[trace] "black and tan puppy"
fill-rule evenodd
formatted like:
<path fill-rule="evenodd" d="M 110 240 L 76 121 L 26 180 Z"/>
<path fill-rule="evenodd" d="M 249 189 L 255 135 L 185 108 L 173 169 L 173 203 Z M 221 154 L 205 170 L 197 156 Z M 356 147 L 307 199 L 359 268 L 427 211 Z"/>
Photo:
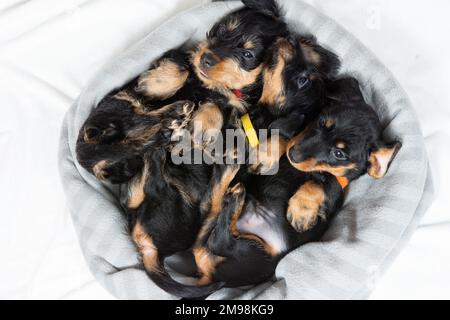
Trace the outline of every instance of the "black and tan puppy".
<path fill-rule="evenodd" d="M 262 1 L 246 0 L 244 8 L 228 14 L 215 24 L 209 33 L 207 39 L 191 51 L 187 48 L 171 50 L 153 63 L 150 69 L 120 89 L 113 92 L 104 99 L 93 112 L 104 116 L 104 120 L 97 119 L 95 123 L 86 124 L 81 130 L 80 138 L 77 143 L 78 152 L 77 156 L 80 164 L 92 173 L 107 164 L 104 170 L 110 182 L 119 183 L 125 182 L 142 168 L 143 162 L 137 154 L 128 152 L 124 159 L 107 159 L 107 147 L 95 147 L 97 141 L 109 142 L 122 140 L 126 134 L 122 129 L 132 127 L 133 123 L 127 123 L 129 114 L 128 110 L 120 111 L 119 105 L 134 111 L 139 115 L 144 115 L 149 112 L 160 112 L 156 110 L 181 101 L 191 100 L 198 108 L 191 123 L 201 128 L 200 143 L 208 143 L 212 138 L 209 133 L 239 126 L 239 118 L 261 95 L 261 74 L 265 58 L 264 54 L 274 40 L 287 32 L 287 27 L 280 14 L 280 10 L 274 0 L 266 0 Z M 117 114 L 107 114 L 117 111 Z M 125 112 L 128 117 L 122 117 Z M 95 155 L 89 150 L 95 150 Z"/>
<path fill-rule="evenodd" d="M 81 129 L 77 140 L 76 149 L 77 159 L 79 163 L 99 180 L 116 184 L 125 183 L 142 170 L 144 164 L 143 155 L 149 147 L 166 146 L 170 140 L 172 135 L 186 128 L 191 120 L 196 106 L 191 101 L 179 101 L 154 110 L 149 110 L 136 100 L 122 92 L 102 100 L 97 108 L 93 110 Z"/>
<path fill-rule="evenodd" d="M 303 129 L 306 123 L 308 123 L 320 113 L 325 102 L 325 89 L 326 83 L 334 79 L 340 66 L 340 60 L 335 54 L 319 45 L 314 38 L 291 33 L 289 36 L 278 39 L 271 49 L 263 75 L 263 88 L 262 95 L 256 107 L 251 111 L 249 116 L 257 133 L 261 129 L 274 130 L 279 130 L 280 136 L 274 140 L 269 138 L 267 145 L 256 150 L 256 162 L 249 167 L 252 172 L 268 172 L 273 165 L 277 162 L 285 150 L 287 139 L 291 139 Z M 270 149 L 275 142 L 279 149 L 279 155 L 269 153 Z"/>
<path fill-rule="evenodd" d="M 372 108 L 365 103 L 356 80 L 352 79 L 342 79 L 329 84 L 330 97 L 319 117 L 297 136 L 289 142 L 287 156 L 281 159 L 279 173 L 274 176 L 253 176 L 239 183 L 235 178 L 239 168 L 229 167 L 213 174 L 213 184 L 207 200 L 203 203 L 202 207 L 209 221 L 202 229 L 194 249 L 194 253 L 201 277 L 199 282 L 203 284 L 219 282 L 231 287 L 260 283 L 274 275 L 276 267 L 281 258 L 294 249 L 306 242 L 319 240 L 326 229 L 330 220 L 340 209 L 343 199 L 343 189 L 353 180 L 366 173 L 375 178 L 381 178 L 386 174 L 390 164 L 401 146 L 398 142 L 386 143 L 381 136 L 382 128 L 378 117 Z"/>

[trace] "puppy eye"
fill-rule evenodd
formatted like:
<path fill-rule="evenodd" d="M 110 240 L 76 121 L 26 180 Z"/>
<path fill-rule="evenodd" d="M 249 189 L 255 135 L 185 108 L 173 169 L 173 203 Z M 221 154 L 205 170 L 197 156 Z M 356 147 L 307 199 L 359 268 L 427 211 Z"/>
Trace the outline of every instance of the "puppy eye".
<path fill-rule="evenodd" d="M 301 76 L 297 81 L 298 88 L 302 89 L 307 87 L 309 85 L 310 81 L 309 77 L 307 76 Z"/>
<path fill-rule="evenodd" d="M 326 122 L 325 118 L 324 117 L 320 117 L 318 121 L 318 126 L 321 128 L 325 128 Z"/>
<path fill-rule="evenodd" d="M 251 59 L 255 57 L 254 56 L 252 52 L 248 50 L 246 50 L 242 52 L 243 57 L 247 59 Z"/>
<path fill-rule="evenodd" d="M 347 160 L 347 156 L 341 149 L 337 149 L 333 151 L 333 154 L 334 158 L 340 161 L 342 161 Z"/>

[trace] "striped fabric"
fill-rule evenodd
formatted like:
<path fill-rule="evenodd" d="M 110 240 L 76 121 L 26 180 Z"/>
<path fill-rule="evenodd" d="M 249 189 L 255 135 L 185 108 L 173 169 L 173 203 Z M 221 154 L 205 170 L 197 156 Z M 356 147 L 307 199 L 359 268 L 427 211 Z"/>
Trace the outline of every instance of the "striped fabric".
<path fill-rule="evenodd" d="M 210 299 L 365 299 L 375 284 L 408 239 L 432 200 L 433 191 L 432 182 L 420 126 L 408 99 L 404 92 L 390 73 L 360 42 L 333 21 L 299 0 L 284 0 L 282 3 L 291 26 L 297 31 L 315 34 L 320 42 L 337 53 L 344 59 L 342 72 L 359 78 L 367 99 L 376 109 L 386 127 L 385 136 L 391 139 L 398 137 L 404 144 L 386 177 L 378 181 L 366 176 L 351 184 L 344 206 L 321 242 L 308 244 L 291 253 L 280 264 L 273 280 L 253 288 L 239 289 L 224 289 L 212 295 Z M 111 90 L 119 87 L 146 69 L 151 61 L 163 52 L 181 44 L 189 38 L 201 39 L 214 21 L 229 11 L 237 8 L 242 4 L 234 2 L 218 2 L 194 8 L 176 16 L 159 27 L 117 59 L 113 64 L 106 66 L 84 90 L 67 114 L 63 125 L 60 146 L 60 170 L 67 201 L 85 258 L 93 274 L 112 294 L 121 299 L 174 299 L 150 282 L 139 263 L 136 252 L 130 239 L 125 232 L 117 197 L 117 188 L 101 184 L 76 162 L 75 145 L 79 129 L 94 106 Z"/>

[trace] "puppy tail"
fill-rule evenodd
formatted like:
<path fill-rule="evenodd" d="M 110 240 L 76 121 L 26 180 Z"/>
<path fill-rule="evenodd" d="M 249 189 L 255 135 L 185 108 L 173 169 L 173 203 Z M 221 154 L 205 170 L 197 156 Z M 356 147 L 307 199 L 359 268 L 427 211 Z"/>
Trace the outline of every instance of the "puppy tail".
<path fill-rule="evenodd" d="M 151 280 L 159 287 L 169 293 L 176 296 L 189 299 L 203 298 L 208 296 L 223 287 L 224 283 L 214 283 L 200 286 L 192 285 L 185 285 L 174 280 L 164 268 L 164 261 L 161 257 L 150 236 L 145 231 L 143 226 L 138 221 L 134 227 L 132 233 L 133 239 L 141 256 L 146 272 Z"/>
<path fill-rule="evenodd" d="M 162 264 L 157 267 L 156 271 L 152 265 L 150 270 L 146 268 L 149 266 L 145 266 L 148 275 L 153 282 L 159 287 L 167 292 L 171 294 L 182 298 L 191 299 L 205 298 L 223 287 L 225 285 L 222 283 L 210 283 L 212 284 L 198 286 L 194 285 L 188 285 L 182 284 L 174 280 L 167 272 Z"/>

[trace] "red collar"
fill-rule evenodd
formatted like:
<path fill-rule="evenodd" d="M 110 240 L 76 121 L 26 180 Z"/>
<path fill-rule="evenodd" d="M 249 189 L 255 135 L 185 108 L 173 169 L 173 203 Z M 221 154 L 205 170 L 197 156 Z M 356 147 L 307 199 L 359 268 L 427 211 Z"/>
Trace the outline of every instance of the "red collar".
<path fill-rule="evenodd" d="M 349 181 L 346 177 L 342 177 L 336 176 L 336 178 L 342 189 L 344 189 L 349 185 Z"/>
<path fill-rule="evenodd" d="M 236 89 L 232 90 L 236 97 L 240 99 L 244 99 L 245 97 L 245 96 L 240 89 Z"/>

